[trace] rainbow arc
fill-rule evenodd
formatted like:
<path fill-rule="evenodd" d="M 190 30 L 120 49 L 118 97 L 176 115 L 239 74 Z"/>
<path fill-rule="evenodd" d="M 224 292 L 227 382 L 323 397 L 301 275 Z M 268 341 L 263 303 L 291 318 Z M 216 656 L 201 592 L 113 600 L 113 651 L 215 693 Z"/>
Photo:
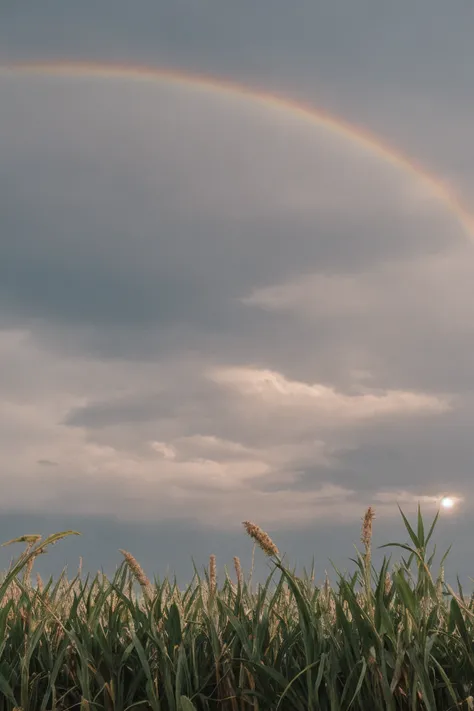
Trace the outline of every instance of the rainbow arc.
<path fill-rule="evenodd" d="M 206 76 L 174 70 L 132 65 L 105 64 L 85 62 L 36 62 L 0 65 L 0 74 L 41 75 L 76 77 L 94 77 L 104 79 L 121 79 L 146 82 L 169 82 L 181 85 L 197 87 L 213 92 L 239 96 L 244 100 L 256 103 L 281 112 L 286 112 L 327 130 L 358 145 L 392 166 L 406 172 L 418 180 L 456 219 L 470 238 L 474 238 L 474 215 L 456 194 L 441 179 L 422 166 L 418 162 L 369 132 L 321 109 L 273 93 L 210 76 Z"/>

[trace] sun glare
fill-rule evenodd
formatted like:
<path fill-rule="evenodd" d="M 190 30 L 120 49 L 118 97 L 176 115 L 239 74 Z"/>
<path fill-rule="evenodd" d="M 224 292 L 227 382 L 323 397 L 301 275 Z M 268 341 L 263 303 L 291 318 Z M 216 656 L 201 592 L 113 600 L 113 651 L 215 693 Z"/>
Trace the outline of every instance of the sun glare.
<path fill-rule="evenodd" d="M 441 506 L 445 509 L 451 509 L 455 506 L 455 501 L 452 497 L 446 496 L 441 499 Z"/>

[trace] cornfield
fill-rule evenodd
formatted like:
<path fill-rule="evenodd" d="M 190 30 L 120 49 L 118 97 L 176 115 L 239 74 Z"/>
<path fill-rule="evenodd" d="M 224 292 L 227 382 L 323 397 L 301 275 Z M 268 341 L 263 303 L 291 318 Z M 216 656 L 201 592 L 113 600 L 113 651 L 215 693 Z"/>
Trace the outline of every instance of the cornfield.
<path fill-rule="evenodd" d="M 432 572 L 434 552 L 428 551 L 438 516 L 426 532 L 420 509 L 414 527 L 401 511 L 409 542 L 386 544 L 402 551 L 395 565 L 386 557 L 377 571 L 371 560 L 373 510 L 369 508 L 364 518 L 354 574 L 336 573 L 336 583 L 315 584 L 313 572 L 298 576 L 284 562 L 273 540 L 255 524 L 245 521 L 245 530 L 267 555 L 272 569 L 265 583 L 254 585 L 243 575 L 238 558 L 234 560 L 235 572 L 218 581 L 215 556 L 211 556 L 208 570 L 197 572 L 184 592 L 172 579 L 150 581 L 132 554 L 122 550 L 124 561 L 111 580 L 102 575 L 83 577 L 81 570 L 72 581 L 63 575 L 43 583 L 38 575 L 33 584 L 31 577 L 35 559 L 72 531 L 57 533 L 43 540 L 38 536 L 24 536 L 8 543 L 25 542 L 26 548 L 0 580 L 0 711 L 63 711 L 67 709 L 118 711 L 138 710 L 167 711 L 217 710 L 242 711 L 369 711 L 474 709 L 474 601 L 464 594 L 460 583 L 456 592 L 444 581 L 443 558 L 436 574 Z"/>

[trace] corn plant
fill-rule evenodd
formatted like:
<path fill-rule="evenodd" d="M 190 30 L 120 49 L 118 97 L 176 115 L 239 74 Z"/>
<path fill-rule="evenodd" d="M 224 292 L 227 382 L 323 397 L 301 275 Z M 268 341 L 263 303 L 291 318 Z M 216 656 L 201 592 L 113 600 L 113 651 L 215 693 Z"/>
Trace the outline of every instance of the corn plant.
<path fill-rule="evenodd" d="M 210 557 L 209 568 L 198 572 L 184 591 L 172 579 L 150 581 L 133 554 L 122 550 L 123 562 L 111 580 L 101 574 L 83 577 L 81 571 L 70 581 L 64 572 L 56 579 L 30 581 L 34 561 L 58 541 L 76 532 L 66 531 L 42 540 L 40 536 L 24 536 L 7 543 L 26 543 L 26 548 L 0 580 L 0 711 L 128 711 L 132 709 L 159 711 L 382 711 L 449 711 L 474 709 L 474 604 L 458 584 L 457 592 L 444 581 L 444 555 L 437 573 L 432 572 L 435 549 L 429 550 L 438 515 L 426 532 L 420 509 L 414 527 L 401 511 L 409 542 L 385 544 L 403 554 L 394 565 L 386 556 L 377 571 L 372 564 L 372 532 L 374 511 L 369 507 L 363 521 L 361 539 L 363 547 L 354 560 L 355 572 L 349 575 L 335 570 L 335 583 L 314 584 L 314 571 L 298 576 L 285 563 L 274 541 L 254 523 L 244 522 L 246 532 L 267 556 L 272 568 L 264 584 L 254 585 L 243 573 L 238 558 L 234 559 L 235 578 L 227 572 L 223 581 L 218 580 L 215 555 Z"/>

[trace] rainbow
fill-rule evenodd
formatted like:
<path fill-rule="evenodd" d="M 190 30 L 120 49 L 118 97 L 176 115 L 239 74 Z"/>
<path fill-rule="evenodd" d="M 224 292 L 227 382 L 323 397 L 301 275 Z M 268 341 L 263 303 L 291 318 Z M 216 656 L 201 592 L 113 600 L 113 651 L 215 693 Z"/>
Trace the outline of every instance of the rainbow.
<path fill-rule="evenodd" d="M 0 65 L 0 75 L 11 74 L 50 75 L 73 77 L 97 77 L 103 79 L 123 79 L 146 82 L 164 81 L 187 86 L 193 86 L 218 93 L 238 96 L 245 100 L 276 110 L 290 113 L 294 116 L 330 131 L 358 145 L 387 163 L 413 176 L 455 217 L 469 237 L 474 237 L 474 215 L 463 203 L 459 197 L 436 176 L 412 159 L 367 131 L 323 110 L 283 96 L 207 75 L 201 75 L 170 69 L 164 69 L 135 65 L 104 64 L 85 62 L 37 62 Z"/>

